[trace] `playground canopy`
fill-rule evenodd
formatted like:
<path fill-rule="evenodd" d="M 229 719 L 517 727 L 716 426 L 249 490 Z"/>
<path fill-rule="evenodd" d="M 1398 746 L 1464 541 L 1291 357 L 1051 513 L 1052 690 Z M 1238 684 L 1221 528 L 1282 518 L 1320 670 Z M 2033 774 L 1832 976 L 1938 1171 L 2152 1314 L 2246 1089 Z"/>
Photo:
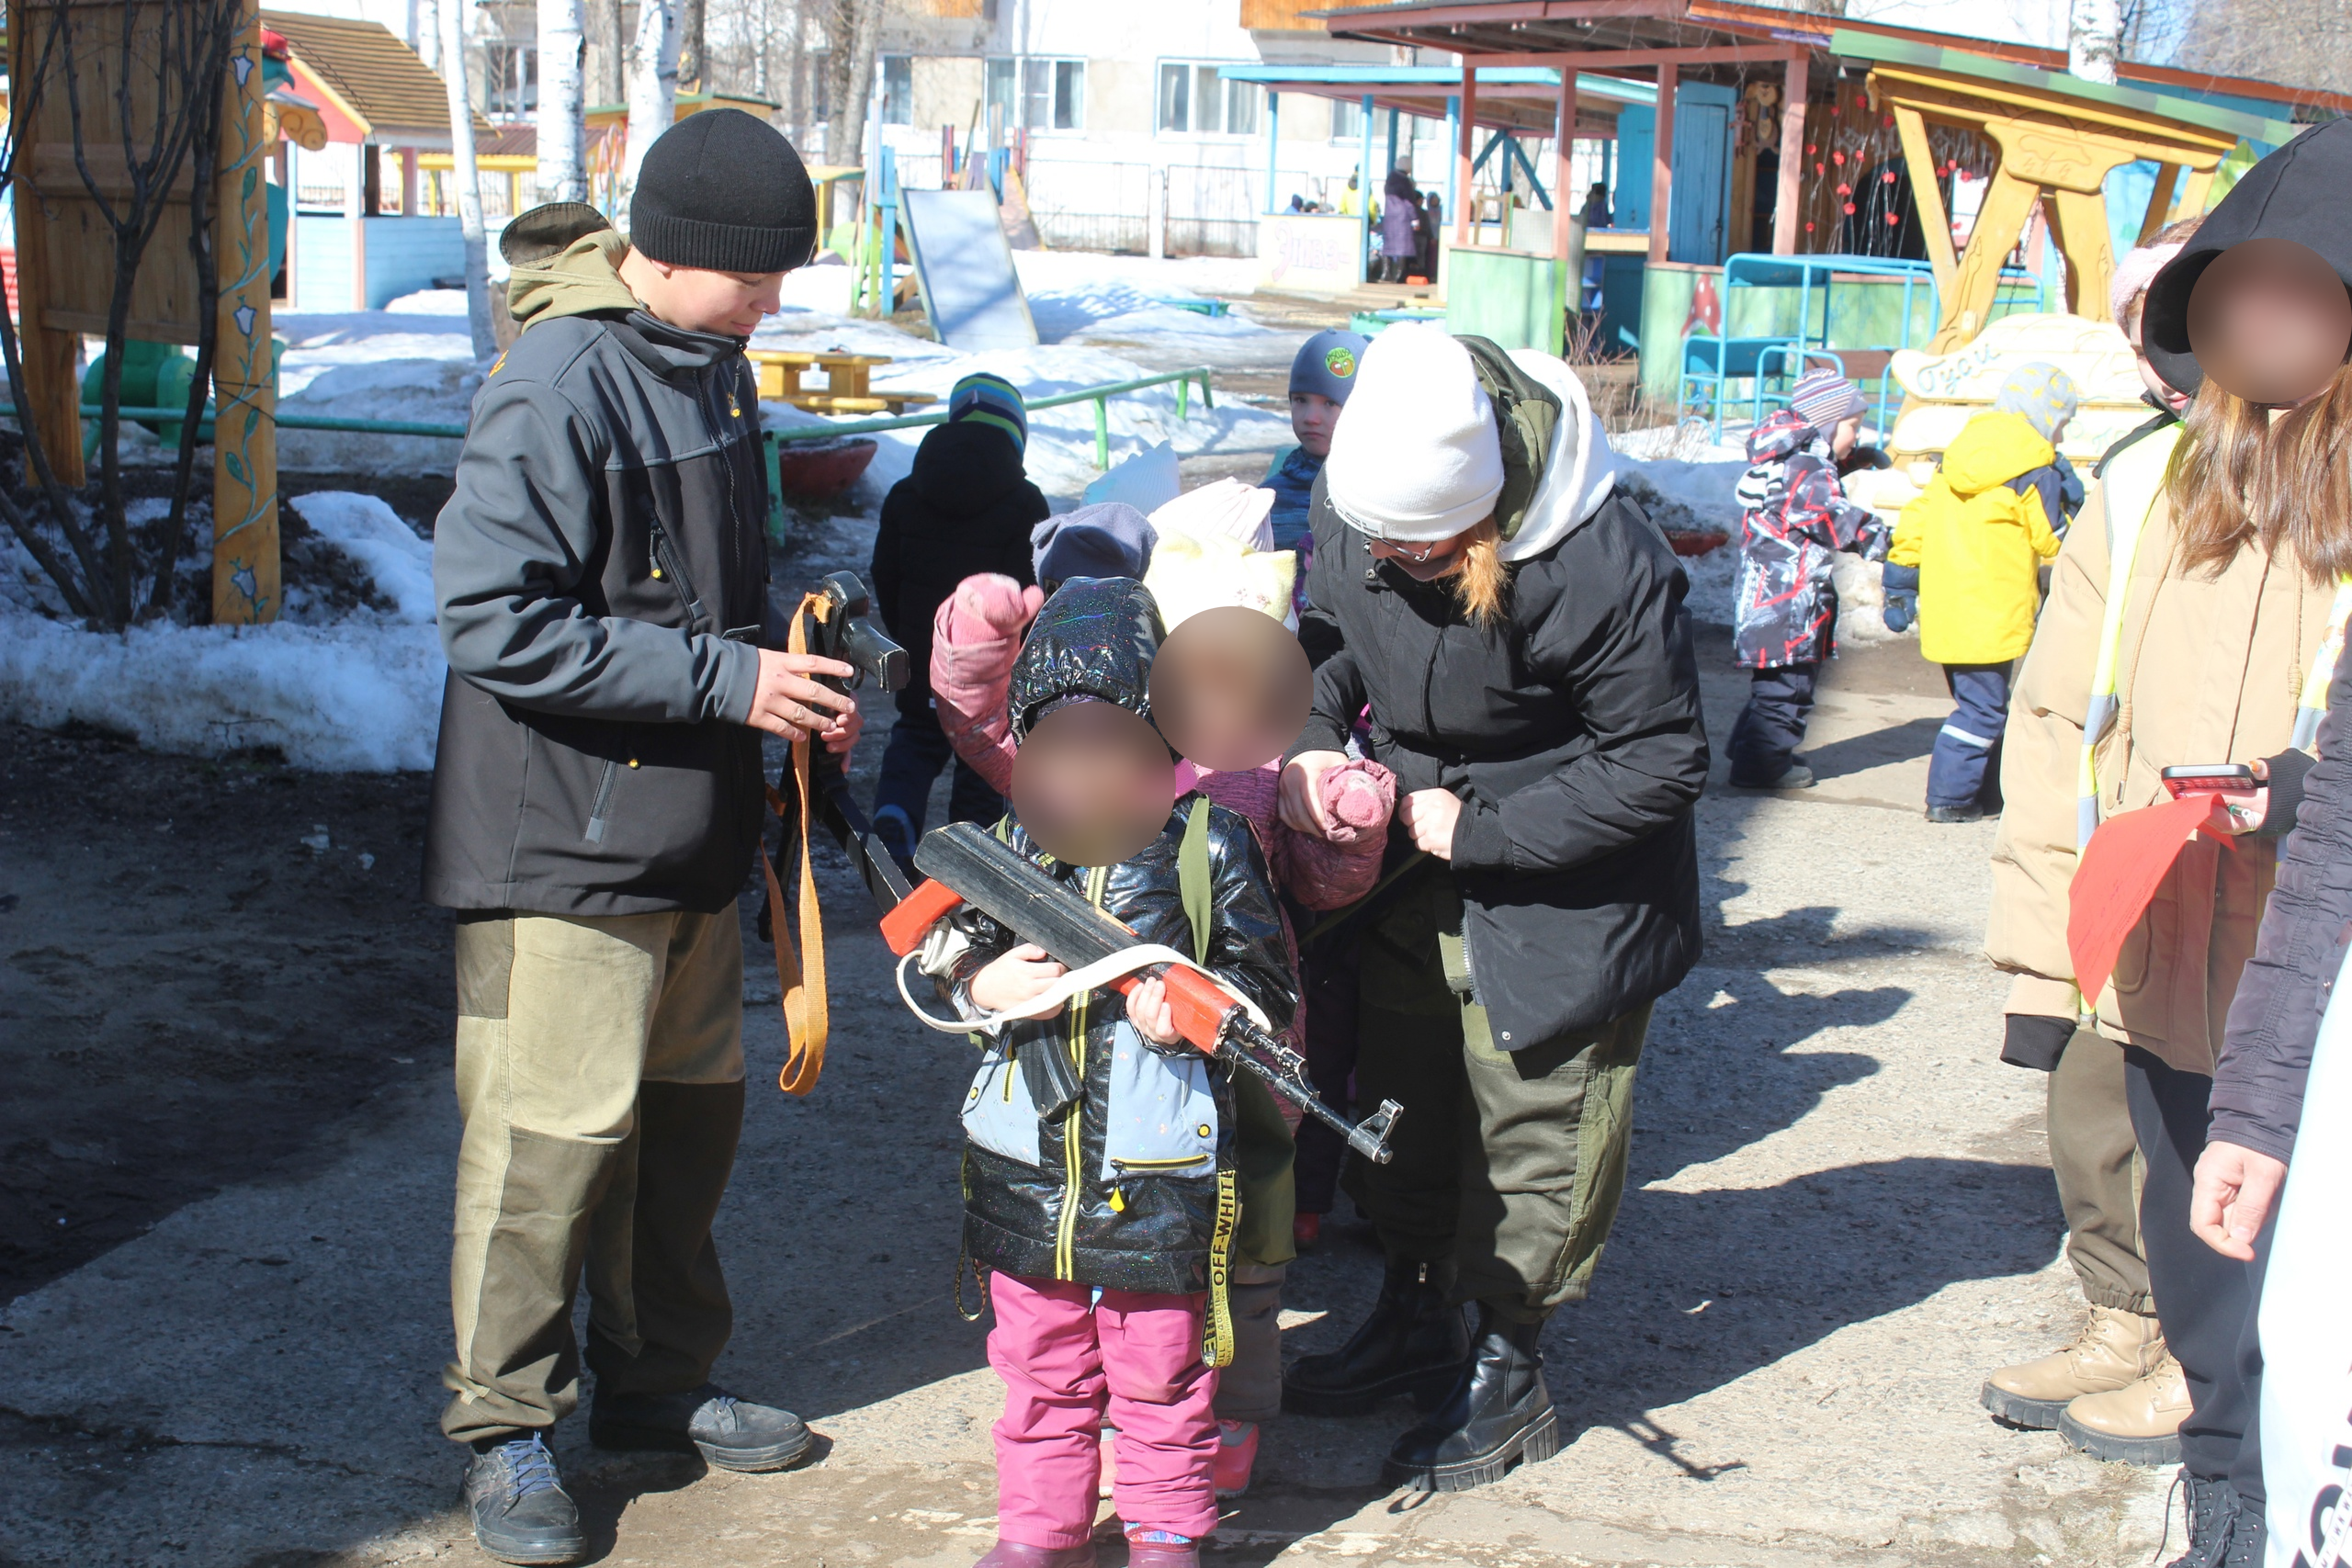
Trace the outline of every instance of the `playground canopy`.
<path fill-rule="evenodd" d="M 2053 51 L 1723 0 L 1398 0 L 1318 13 L 1330 35 L 1460 56 L 1457 180 L 1471 167 L 1484 69 L 1500 66 L 1552 66 L 1561 71 L 1551 122 L 1581 125 L 1578 101 L 1587 76 L 1654 75 L 1657 89 L 1648 224 L 1650 260 L 1668 260 L 1675 179 L 1677 91 L 1687 87 L 1713 106 L 1728 106 L 1752 134 L 1738 139 L 1740 165 L 1725 187 L 1736 193 L 1743 179 L 1773 183 L 1772 201 L 1757 190 L 1752 211 L 1770 214 L 1770 251 L 1783 255 L 1839 246 L 1831 234 L 1806 240 L 1808 146 L 1821 144 L 1821 112 L 1836 109 L 1835 89 L 1849 62 L 1891 45 L 1913 44 L 1977 61 L 2046 73 L 2063 68 L 2063 57 Z M 2295 110 L 2352 112 L 2352 97 L 2158 67 L 2124 64 L 2120 91 L 2164 99 L 2163 119 L 2211 127 L 2189 98 L 2218 96 L 2292 120 Z M 1567 254 L 1568 212 L 1559 210 L 1556 254 Z M 1456 245 L 1468 241 L 1467 211 L 1455 207 Z M 1686 259 L 1712 263 L 1729 245 Z M 1814 182 L 1839 178 L 1824 168 Z M 1566 175 L 1566 147 L 1556 149 Z"/>

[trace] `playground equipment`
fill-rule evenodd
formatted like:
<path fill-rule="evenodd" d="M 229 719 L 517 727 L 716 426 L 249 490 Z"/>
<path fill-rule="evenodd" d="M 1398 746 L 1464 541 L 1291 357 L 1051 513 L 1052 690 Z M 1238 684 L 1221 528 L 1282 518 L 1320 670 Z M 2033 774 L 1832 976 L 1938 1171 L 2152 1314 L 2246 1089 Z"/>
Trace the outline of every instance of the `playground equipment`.
<path fill-rule="evenodd" d="M 68 34 L 55 25 L 63 0 L 12 0 L 6 13 L 20 189 L 11 205 L 16 227 L 23 391 L 58 478 L 70 488 L 84 483 L 78 361 L 82 334 L 105 332 L 116 277 L 109 246 L 91 242 L 110 229 L 95 190 L 118 202 L 129 193 L 126 152 L 75 147 L 74 105 L 63 85 L 64 64 L 39 47 L 52 35 L 69 38 L 83 82 L 110 81 L 111 62 L 163 29 L 169 0 L 128 0 L 121 5 L 74 5 L 77 26 Z M 268 201 L 260 166 L 272 149 L 263 106 L 265 75 L 257 11 L 245 0 L 224 82 L 221 142 L 214 183 L 211 246 L 218 274 L 215 389 L 230 412 L 215 440 L 213 619 L 216 624 L 274 621 L 279 609 Z M 145 343 L 197 343 L 199 293 L 190 204 L 182 196 L 164 203 L 133 281 L 127 339 Z M 128 122 L 159 118 L 155 78 L 134 72 L 111 96 Z M 184 421 L 185 404 L 152 415 Z M 34 90 L 47 71 L 48 90 Z"/>
<path fill-rule="evenodd" d="M 1679 348 L 1675 397 L 1676 418 L 1706 411 L 1712 438 L 1719 439 L 1730 382 L 1747 382 L 1751 423 L 1760 423 L 1769 406 L 1785 406 L 1792 382 L 1808 369 L 1827 366 L 1853 378 L 1869 392 L 1873 422 L 1885 428 L 1893 408 L 1889 368 L 1894 355 L 1926 340 L 1937 328 L 1940 299 L 1929 262 L 1856 256 L 1739 254 L 1725 261 L 1719 297 L 1705 277 Z M 1999 284 L 2015 308 L 2040 310 L 2045 303 L 2042 282 L 2019 268 L 2007 268 Z"/>
<path fill-rule="evenodd" d="M 1032 348 L 1040 341 L 1003 232 L 999 200 L 992 190 L 898 191 L 893 177 L 886 183 L 897 193 L 898 207 L 927 315 L 940 341 L 961 350 Z"/>
<path fill-rule="evenodd" d="M 1945 450 L 1969 419 L 1988 408 L 2011 371 L 2033 361 L 2056 366 L 2073 380 L 2082 402 L 2057 447 L 2085 472 L 2113 443 L 2149 417 L 2129 342 L 2115 323 L 2055 313 L 2007 315 L 1995 320 L 1963 349 L 1948 353 L 1910 349 L 1894 354 L 1889 371 L 1902 392 L 1903 406 L 1885 443 L 1892 462 L 1886 469 L 1851 476 L 1847 488 L 1853 499 L 1891 517 L 1925 488 Z"/>
<path fill-rule="evenodd" d="M 1866 81 L 1874 101 L 1898 129 L 1944 314 L 1930 349 L 1945 353 L 1967 344 L 1990 323 L 2001 266 L 2039 204 L 2067 261 L 2067 308 L 2088 321 L 2106 319 L 2113 255 L 2103 186 L 2109 172 L 2124 164 L 2151 160 L 2161 169 L 2137 231 L 2143 242 L 2170 219 L 2204 212 L 2217 168 L 2242 141 L 2280 145 L 2294 136 L 2296 126 L 2223 108 L 1842 28 L 1831 39 L 1837 54 L 1874 63 Z M 2000 154 L 1963 253 L 1955 257 L 1927 134 L 1928 123 L 1975 129 L 1996 142 Z"/>

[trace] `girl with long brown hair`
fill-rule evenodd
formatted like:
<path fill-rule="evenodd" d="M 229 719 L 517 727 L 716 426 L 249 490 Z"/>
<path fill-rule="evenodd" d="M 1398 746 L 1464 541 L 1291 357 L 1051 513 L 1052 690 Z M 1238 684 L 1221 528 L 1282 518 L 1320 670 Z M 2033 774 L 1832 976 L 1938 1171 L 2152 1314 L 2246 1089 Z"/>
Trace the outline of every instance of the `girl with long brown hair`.
<path fill-rule="evenodd" d="M 2190 346 L 2191 298 L 2206 270 L 2237 247 L 2284 238 L 2321 256 L 2341 295 L 2352 275 L 2352 237 L 2342 234 L 2343 193 L 2352 177 L 2352 121 L 2309 131 L 2250 170 L 2149 288 L 2142 345 L 2166 382 L 2195 392 L 2182 427 L 2138 443 L 2133 464 L 2110 465 L 2067 538 L 2004 737 L 2005 813 L 1994 851 L 1996 891 L 1988 950 L 2013 976 L 2011 1015 L 2084 1022 L 2124 1051 L 2126 1092 L 2142 1167 L 2140 1226 L 2158 1319 L 2185 1376 L 2179 1449 L 2191 1503 L 2190 1565 L 2260 1563 L 2264 1548 L 2259 1426 L 2261 1357 L 2252 1325 L 2265 1247 L 2249 1263 L 2205 1247 L 2189 1228 L 2193 1168 L 2206 1143 L 2215 1055 L 2274 876 L 2277 836 L 2292 826 L 2352 591 L 2338 585 L 2352 562 L 2352 377 L 2340 368 L 2288 395 L 2263 392 L 2229 321 L 2263 320 L 2298 353 L 2333 330 L 2326 363 L 2343 365 L 2350 296 L 2317 298 L 2326 320 L 2292 323 L 2288 290 L 2265 305 L 2249 293 L 2216 317 L 2200 299 L 2198 349 Z M 2078 994 L 2066 943 L 2069 886 L 2082 844 L 2098 821 L 2165 800 L 2166 767 L 2249 763 L 2268 783 L 2253 808 L 2223 812 L 2177 857 L 2097 996 Z M 2080 1446 L 2097 1448 L 2105 1411 L 2076 1399 L 2060 1426 Z"/>

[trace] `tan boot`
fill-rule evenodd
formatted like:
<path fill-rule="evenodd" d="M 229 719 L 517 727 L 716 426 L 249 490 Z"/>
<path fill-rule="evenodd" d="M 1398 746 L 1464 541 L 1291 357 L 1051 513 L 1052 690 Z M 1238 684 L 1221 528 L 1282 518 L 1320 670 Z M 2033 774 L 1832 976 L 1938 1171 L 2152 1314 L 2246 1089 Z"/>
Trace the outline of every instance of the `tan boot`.
<path fill-rule="evenodd" d="M 1984 1384 L 1979 1401 L 2001 1422 L 2032 1429 L 2054 1428 L 2071 1403 L 2084 1396 L 2114 1393 L 2136 1385 L 2154 1372 L 2167 1357 L 2161 1329 L 2154 1316 L 2095 1305 L 2076 1339 L 2063 1349 L 2034 1361 L 2000 1369 Z"/>
<path fill-rule="evenodd" d="M 2180 1457 L 2178 1430 L 2192 1408 L 2184 1371 L 2168 1354 L 2152 1375 L 2120 1390 L 2081 1396 L 2069 1405 L 2058 1423 L 2059 1433 L 2073 1446 L 2098 1458 L 2143 1466 L 2177 1464 Z"/>

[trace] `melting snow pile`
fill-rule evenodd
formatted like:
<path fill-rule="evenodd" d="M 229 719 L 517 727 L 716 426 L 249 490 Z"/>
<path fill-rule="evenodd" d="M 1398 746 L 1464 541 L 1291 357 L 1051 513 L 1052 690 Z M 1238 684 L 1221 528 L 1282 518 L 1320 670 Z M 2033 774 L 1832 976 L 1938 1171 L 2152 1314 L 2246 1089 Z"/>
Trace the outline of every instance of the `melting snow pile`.
<path fill-rule="evenodd" d="M 297 766 L 329 771 L 423 769 L 432 765 L 446 665 L 434 626 L 430 546 L 375 497 L 327 491 L 290 503 L 325 546 L 343 554 L 393 610 L 347 610 L 338 621 L 318 625 L 290 619 L 263 627 L 143 625 L 121 635 L 91 632 L 40 615 L 21 595 L 0 606 L 0 716 L 47 727 L 76 721 L 132 737 L 151 749 L 204 755 L 273 747 Z"/>

